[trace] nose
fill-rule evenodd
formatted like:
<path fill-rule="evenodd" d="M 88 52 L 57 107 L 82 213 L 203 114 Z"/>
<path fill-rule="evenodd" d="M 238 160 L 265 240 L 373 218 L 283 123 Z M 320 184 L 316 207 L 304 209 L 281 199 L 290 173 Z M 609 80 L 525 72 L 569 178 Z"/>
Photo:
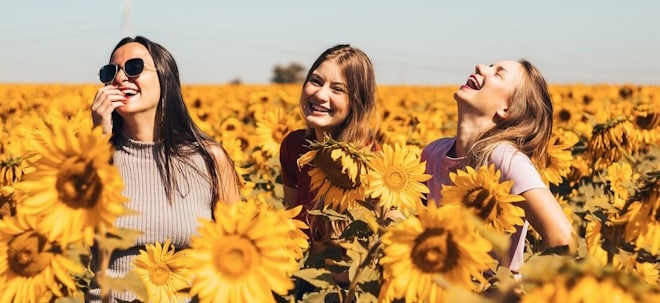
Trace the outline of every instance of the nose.
<path fill-rule="evenodd" d="M 482 64 L 477 64 L 475 68 L 475 73 L 483 75 L 484 69 L 485 71 L 486 66 Z"/>
<path fill-rule="evenodd" d="M 316 95 L 316 98 L 322 101 L 327 101 L 329 100 L 330 88 L 328 85 L 324 85 L 319 87 L 315 95 Z"/>
<path fill-rule="evenodd" d="M 128 80 L 128 77 L 125 72 L 123 67 L 119 67 L 116 76 L 115 74 L 114 82 L 120 83 L 125 81 Z"/>

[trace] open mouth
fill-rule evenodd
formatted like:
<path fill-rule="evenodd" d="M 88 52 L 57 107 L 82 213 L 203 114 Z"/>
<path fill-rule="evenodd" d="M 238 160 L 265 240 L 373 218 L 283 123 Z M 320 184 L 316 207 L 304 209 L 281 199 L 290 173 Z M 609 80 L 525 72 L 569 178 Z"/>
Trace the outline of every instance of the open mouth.
<path fill-rule="evenodd" d="M 133 96 L 138 94 L 138 91 L 133 89 L 121 89 L 121 91 L 127 99 Z"/>
<path fill-rule="evenodd" d="M 477 76 L 471 75 L 468 79 L 465 85 L 475 90 L 480 90 L 481 88 L 481 86 L 479 82 L 476 77 Z"/>

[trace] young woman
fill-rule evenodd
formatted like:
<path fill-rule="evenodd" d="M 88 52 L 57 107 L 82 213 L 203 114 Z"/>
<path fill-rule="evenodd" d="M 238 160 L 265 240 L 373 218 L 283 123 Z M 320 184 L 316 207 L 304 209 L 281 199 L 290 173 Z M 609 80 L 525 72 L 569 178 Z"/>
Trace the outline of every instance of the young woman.
<path fill-rule="evenodd" d="M 307 128 L 294 131 L 284 138 L 280 148 L 281 175 L 284 186 L 284 202 L 287 207 L 304 206 L 298 218 L 310 224 L 312 242 L 319 240 L 327 240 L 328 236 L 321 226 L 310 223 L 315 219 L 307 215 L 308 210 L 321 207 L 313 203 L 314 193 L 310 189 L 310 178 L 308 173 L 312 165 L 306 165 L 299 169 L 297 163 L 298 158 L 309 150 L 307 140 L 322 141 L 326 134 L 339 141 L 348 142 L 360 147 L 371 146 L 378 146 L 376 139 L 376 124 L 377 120 L 376 103 L 376 84 L 372 63 L 366 54 L 359 49 L 342 43 L 328 49 L 320 55 L 309 69 L 302 88 L 300 106 Z"/>
<path fill-rule="evenodd" d="M 553 107 L 545 80 L 539 71 L 527 60 L 504 61 L 489 65 L 477 65 L 475 71 L 454 95 L 458 111 L 457 131 L 455 137 L 439 139 L 428 144 L 422 152 L 422 160 L 427 162 L 426 172 L 434 177 L 427 182 L 430 189 L 429 201 L 441 202 L 443 185 L 451 184 L 449 173 L 469 166 L 477 168 L 483 165 L 494 164 L 502 173 L 502 179 L 515 181 L 510 193 L 522 195 L 525 199 L 520 206 L 525 210 L 526 220 L 524 225 L 519 227 L 511 239 L 511 246 L 508 260 L 501 260 L 502 265 L 516 271 L 522 266 L 524 242 L 529 222 L 541 235 L 543 248 L 568 245 L 573 245 L 572 227 L 553 195 L 543 182 L 537 170 L 544 167 L 536 167 L 531 160 L 539 160 L 546 151 L 552 130 Z M 543 165 L 544 161 L 535 161 L 538 165 Z"/>
<path fill-rule="evenodd" d="M 196 233 L 198 218 L 212 218 L 214 203 L 231 203 L 239 201 L 239 178 L 229 157 L 222 147 L 197 127 L 191 118 L 182 96 L 178 70 L 175 60 L 164 47 L 141 36 L 121 39 L 112 52 L 109 64 L 102 67 L 99 73 L 100 80 L 106 85 L 97 91 L 91 107 L 94 125 L 103 127 L 104 132 L 112 134 L 111 140 L 115 150 L 113 161 L 118 168 L 124 181 L 123 195 L 130 199 L 126 206 L 139 214 L 117 218 L 116 227 L 139 230 L 143 233 L 132 248 L 114 252 L 111 257 L 107 274 L 112 277 L 122 277 L 132 269 L 132 262 L 144 245 L 169 239 L 176 248 L 188 248 L 190 236 Z M 129 293 L 110 292 L 110 303 L 116 299 L 132 301 L 135 297 Z M 100 300 L 98 286 L 93 283 L 86 300 Z M 93 262 L 98 261 L 98 251 L 93 249 Z M 93 263 L 94 271 L 98 270 L 98 263 Z"/>

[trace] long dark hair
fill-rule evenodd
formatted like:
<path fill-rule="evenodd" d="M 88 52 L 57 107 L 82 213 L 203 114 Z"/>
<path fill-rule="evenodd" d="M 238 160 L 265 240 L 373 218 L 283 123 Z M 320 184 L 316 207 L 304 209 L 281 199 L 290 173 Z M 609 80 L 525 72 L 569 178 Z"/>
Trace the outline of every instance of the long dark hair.
<path fill-rule="evenodd" d="M 162 154 L 158 154 L 165 164 L 158 166 L 165 185 L 166 194 L 171 202 L 176 187 L 174 174 L 177 170 L 174 159 L 185 161 L 189 160 L 186 156 L 198 151 L 204 160 L 211 179 L 213 202 L 218 199 L 220 186 L 220 180 L 215 159 L 209 152 L 208 147 L 212 145 L 218 145 L 226 155 L 227 153 L 213 138 L 201 131 L 192 119 L 183 99 L 177 64 L 170 52 L 161 45 L 141 36 L 122 38 L 112 51 L 111 57 L 117 49 L 126 44 L 135 42 L 144 46 L 152 56 L 159 80 L 161 92 L 155 119 L 155 130 L 154 137 L 163 147 Z M 123 126 L 123 118 L 113 111 L 113 126 L 111 142 L 118 147 L 123 139 L 121 133 Z M 227 154 L 227 158 L 233 168 L 233 163 Z"/>

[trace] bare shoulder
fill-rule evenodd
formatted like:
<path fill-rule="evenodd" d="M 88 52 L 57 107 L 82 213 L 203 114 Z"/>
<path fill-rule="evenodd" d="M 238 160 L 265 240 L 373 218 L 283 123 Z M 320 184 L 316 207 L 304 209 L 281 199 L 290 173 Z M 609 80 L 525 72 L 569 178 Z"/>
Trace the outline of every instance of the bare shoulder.
<path fill-rule="evenodd" d="M 216 142 L 210 142 L 205 144 L 205 146 L 209 153 L 214 159 L 218 164 L 223 163 L 229 162 L 230 158 L 226 151 L 222 146 L 222 145 Z"/>

